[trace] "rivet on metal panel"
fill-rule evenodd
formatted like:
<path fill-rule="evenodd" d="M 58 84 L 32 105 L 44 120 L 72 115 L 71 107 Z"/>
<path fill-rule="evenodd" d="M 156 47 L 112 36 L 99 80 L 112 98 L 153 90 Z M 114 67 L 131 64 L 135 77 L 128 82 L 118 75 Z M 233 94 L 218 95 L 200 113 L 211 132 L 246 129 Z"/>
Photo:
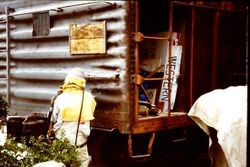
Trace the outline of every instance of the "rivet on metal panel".
<path fill-rule="evenodd" d="M 16 10 L 13 8 L 7 7 L 9 12 L 14 12 Z"/>
<path fill-rule="evenodd" d="M 58 8 L 56 9 L 50 9 L 53 11 L 59 12 L 63 12 L 63 9 L 62 8 Z"/>
<path fill-rule="evenodd" d="M 9 20 L 13 20 L 15 18 L 12 16 L 8 16 L 9 18 Z"/>

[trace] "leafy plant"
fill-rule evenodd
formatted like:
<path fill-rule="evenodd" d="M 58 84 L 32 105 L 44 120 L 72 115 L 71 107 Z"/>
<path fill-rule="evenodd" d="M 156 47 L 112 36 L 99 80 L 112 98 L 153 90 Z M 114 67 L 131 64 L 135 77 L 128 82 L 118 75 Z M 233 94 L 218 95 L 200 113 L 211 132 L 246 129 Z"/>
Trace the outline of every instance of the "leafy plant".
<path fill-rule="evenodd" d="M 44 138 L 36 138 L 32 136 L 28 139 L 24 137 L 21 140 L 21 142 L 17 142 L 14 138 L 8 138 L 4 146 L 0 146 L 0 167 L 31 167 L 36 164 L 42 162 L 53 160 L 64 163 L 64 164 L 69 167 L 72 165 L 70 164 L 75 164 L 77 166 L 81 166 L 75 161 L 78 153 L 77 152 L 75 146 L 71 145 L 69 141 L 66 139 L 61 139 L 63 140 L 56 139 L 52 141 L 43 139 Z"/>
<path fill-rule="evenodd" d="M 8 114 L 9 110 L 8 109 L 8 104 L 2 97 L 1 95 L 0 97 L 0 119 L 2 120 L 6 118 Z"/>

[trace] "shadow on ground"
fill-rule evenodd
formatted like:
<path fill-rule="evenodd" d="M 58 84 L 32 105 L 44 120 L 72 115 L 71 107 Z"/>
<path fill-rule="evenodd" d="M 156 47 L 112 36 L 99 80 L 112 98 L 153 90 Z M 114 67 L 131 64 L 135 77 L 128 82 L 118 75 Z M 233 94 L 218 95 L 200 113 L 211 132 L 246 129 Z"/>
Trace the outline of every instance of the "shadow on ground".
<path fill-rule="evenodd" d="M 208 137 L 199 127 L 193 127 L 188 130 L 188 137 L 183 140 L 178 140 L 183 137 L 178 135 L 179 131 L 170 132 L 170 131 L 159 133 L 155 136 L 155 141 L 152 148 L 152 155 L 146 158 L 132 159 L 128 157 L 127 135 L 120 135 L 119 132 L 110 133 L 108 134 L 104 132 L 93 132 L 97 134 L 92 134 L 89 139 L 89 151 L 92 156 L 92 163 L 91 167 L 184 167 L 210 167 L 210 161 L 207 150 L 208 148 Z M 133 144 L 134 154 L 140 154 L 145 151 L 147 144 L 142 142 L 149 140 L 141 140 L 143 139 L 147 139 L 147 136 L 145 136 L 139 140 L 134 140 Z M 141 152 L 139 151 L 144 150 Z"/>

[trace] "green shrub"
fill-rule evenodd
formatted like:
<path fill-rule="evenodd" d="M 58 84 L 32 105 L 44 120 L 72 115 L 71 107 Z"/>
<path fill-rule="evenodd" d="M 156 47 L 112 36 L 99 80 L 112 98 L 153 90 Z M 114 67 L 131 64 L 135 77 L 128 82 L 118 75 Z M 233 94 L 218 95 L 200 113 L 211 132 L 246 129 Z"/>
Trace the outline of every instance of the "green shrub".
<path fill-rule="evenodd" d="M 3 119 L 5 119 L 7 117 L 8 113 L 9 109 L 8 111 L 8 104 L 2 97 L 1 95 L 0 98 L 0 120 Z"/>
<path fill-rule="evenodd" d="M 0 146 L 0 167 L 31 167 L 36 164 L 42 162 L 53 160 L 64 163 L 66 166 L 70 167 L 73 163 L 77 165 L 78 166 L 75 161 L 78 153 L 77 152 L 75 146 L 71 145 L 69 141 L 66 139 L 61 140 L 57 139 L 50 141 L 40 138 L 36 138 L 32 136 L 27 141 L 27 138 L 22 138 L 21 142 L 17 142 L 16 140 L 12 138 L 8 138 L 4 146 Z"/>

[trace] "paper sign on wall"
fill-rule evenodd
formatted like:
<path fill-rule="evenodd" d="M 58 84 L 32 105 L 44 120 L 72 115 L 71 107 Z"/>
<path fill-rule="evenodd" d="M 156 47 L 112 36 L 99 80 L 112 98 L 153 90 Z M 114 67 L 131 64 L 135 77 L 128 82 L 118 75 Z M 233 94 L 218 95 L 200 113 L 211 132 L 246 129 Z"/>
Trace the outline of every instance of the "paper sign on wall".
<path fill-rule="evenodd" d="M 70 32 L 69 36 L 70 48 L 70 52 L 72 55 L 83 54 L 97 54 L 106 53 L 106 23 L 104 20 L 103 22 L 97 23 L 93 23 L 91 24 L 78 26 L 77 24 L 72 24 L 69 26 Z"/>

